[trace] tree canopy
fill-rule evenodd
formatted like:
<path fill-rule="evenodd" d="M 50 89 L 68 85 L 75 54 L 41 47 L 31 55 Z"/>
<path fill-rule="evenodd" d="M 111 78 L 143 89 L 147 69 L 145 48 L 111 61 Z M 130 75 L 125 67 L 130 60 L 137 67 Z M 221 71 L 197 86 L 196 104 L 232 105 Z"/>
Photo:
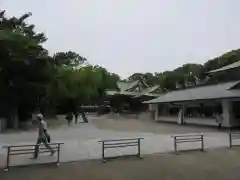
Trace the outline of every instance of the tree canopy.
<path fill-rule="evenodd" d="M 30 12 L 18 18 L 14 17 L 7 18 L 4 11 L 0 11 L 0 18 L 0 87 L 1 108 L 2 106 L 1 116 L 9 116 L 18 115 L 20 119 L 26 119 L 28 112 L 30 112 L 36 107 L 43 107 L 46 109 L 54 109 L 60 106 L 70 107 L 69 105 L 94 102 L 104 97 L 105 88 L 116 88 L 116 83 L 119 79 L 118 75 L 108 72 L 106 69 L 99 66 L 92 66 L 87 63 L 87 59 L 75 52 L 70 51 L 66 52 L 57 52 L 52 56 L 49 55 L 47 50 L 41 45 L 48 39 L 43 33 L 37 33 L 34 29 L 35 25 L 26 23 L 26 20 L 31 16 Z"/>
<path fill-rule="evenodd" d="M 202 83 L 213 83 L 227 81 L 235 80 L 239 80 L 240 76 L 239 69 L 234 69 L 230 71 L 213 74 L 211 75 L 206 72 L 208 72 L 222 67 L 231 64 L 240 60 L 240 49 L 236 49 L 238 50 L 233 50 L 213 59 L 209 60 L 203 64 L 185 64 L 171 71 L 158 72 L 152 73 L 135 73 L 128 78 L 128 80 L 139 80 L 142 76 L 149 85 L 155 84 L 160 85 L 163 91 L 169 91 L 179 88 L 184 88 Z"/>

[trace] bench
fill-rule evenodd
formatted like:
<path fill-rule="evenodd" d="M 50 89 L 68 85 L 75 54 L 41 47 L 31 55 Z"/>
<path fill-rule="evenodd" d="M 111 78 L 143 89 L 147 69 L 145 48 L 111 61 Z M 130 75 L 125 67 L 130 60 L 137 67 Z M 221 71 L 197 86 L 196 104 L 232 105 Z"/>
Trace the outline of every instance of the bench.
<path fill-rule="evenodd" d="M 233 144 L 233 141 L 238 139 L 239 141 L 240 139 L 240 132 L 229 132 L 229 146 L 230 148 L 238 146 L 240 146 L 240 144 Z"/>
<path fill-rule="evenodd" d="M 130 147 L 132 146 L 137 147 L 137 152 L 136 156 L 140 158 L 142 158 L 140 153 L 140 149 L 141 145 L 140 147 L 141 140 L 144 138 L 134 138 L 130 139 L 123 139 L 107 140 L 103 140 L 98 142 L 102 143 L 102 161 L 105 162 L 106 162 L 107 157 L 105 157 L 105 149 L 111 148 L 126 147 Z"/>
<path fill-rule="evenodd" d="M 178 151 L 177 146 L 177 144 L 182 143 L 200 142 L 201 144 L 200 150 L 203 151 L 204 149 L 203 134 L 187 134 L 183 135 L 176 135 L 172 136 L 174 139 L 174 152 L 176 153 Z"/>
<path fill-rule="evenodd" d="M 4 171 L 8 171 L 10 166 L 10 156 L 14 156 L 27 154 L 31 154 L 33 155 L 35 150 L 35 146 L 39 146 L 39 154 L 48 153 L 51 151 L 48 149 L 43 145 L 39 145 L 33 144 L 35 145 L 12 145 L 2 147 L 7 149 L 6 164 Z M 60 164 L 59 160 L 60 156 L 60 148 L 63 143 L 51 143 L 49 144 L 52 148 L 57 154 L 57 156 L 56 165 L 59 166 Z M 43 146 L 45 147 L 42 147 Z"/>

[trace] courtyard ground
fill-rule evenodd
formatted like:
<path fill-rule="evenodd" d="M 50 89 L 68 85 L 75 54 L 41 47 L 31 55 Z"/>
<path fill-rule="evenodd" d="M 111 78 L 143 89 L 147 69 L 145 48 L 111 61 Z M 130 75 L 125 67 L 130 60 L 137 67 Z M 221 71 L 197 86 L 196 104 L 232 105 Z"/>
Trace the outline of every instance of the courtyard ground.
<path fill-rule="evenodd" d="M 100 116 L 102 117 L 98 117 L 98 119 L 92 119 L 91 122 L 93 125 L 99 129 L 110 129 L 116 131 L 140 132 L 159 134 L 180 134 L 187 133 L 218 132 L 222 132 L 227 131 L 223 129 L 220 131 L 215 127 L 202 126 L 192 125 L 179 125 L 175 123 L 160 122 L 156 122 L 152 120 L 146 119 L 137 119 L 131 118 L 131 119 L 120 117 L 116 117 L 110 118 L 107 116 Z"/>
<path fill-rule="evenodd" d="M 240 176 L 240 149 L 219 149 L 217 150 L 213 150 L 206 152 L 190 152 L 177 155 L 170 154 L 156 155 L 146 155 L 143 159 L 129 158 L 118 159 L 103 163 L 99 160 L 92 160 L 66 163 L 62 163 L 60 167 L 48 165 L 21 167 L 12 168 L 6 173 L 0 171 L 0 179 L 3 180 L 67 180 L 81 180 L 79 179 L 88 180 L 239 180 Z"/>
<path fill-rule="evenodd" d="M 108 173 L 102 176 L 105 177 L 109 172 L 104 168 L 109 166 L 108 164 L 98 167 L 101 156 L 101 144 L 97 141 L 105 139 L 128 138 L 144 137 L 144 139 L 141 144 L 141 152 L 146 158 L 142 161 L 131 159 L 126 161 L 122 160 L 114 162 L 109 162 L 117 169 L 113 169 L 113 171 L 117 171 L 118 167 L 129 167 L 125 163 L 140 163 L 137 167 L 142 168 L 149 165 L 154 170 L 153 166 L 163 166 L 163 164 L 157 164 L 162 162 L 162 156 L 156 156 L 156 160 L 151 154 L 165 154 L 173 151 L 173 142 L 172 135 L 176 134 L 195 133 L 204 133 L 204 145 L 206 150 L 224 148 L 228 147 L 229 143 L 228 134 L 224 130 L 220 131 L 215 128 L 191 126 L 163 123 L 157 123 L 149 120 L 117 118 L 113 118 L 106 116 L 99 117 L 90 115 L 88 124 L 84 123 L 79 124 L 68 127 L 64 119 L 60 119 L 58 127 L 50 126 L 49 132 L 52 138 L 53 142 L 63 142 L 64 144 L 61 149 L 61 155 L 60 160 L 63 164 L 58 173 L 57 169 L 46 167 L 52 171 L 60 174 L 64 172 L 62 168 L 67 167 L 64 169 L 77 169 L 77 168 L 86 170 L 86 177 L 89 173 L 94 174 L 95 170 L 91 168 L 87 169 L 90 166 L 96 167 L 96 172 L 103 172 Z M 2 146 L 6 145 L 27 144 L 35 144 L 36 138 L 36 132 L 32 130 L 31 131 L 23 132 L 6 133 L 0 134 L 0 168 L 4 166 L 6 151 Z M 47 155 L 40 155 L 38 160 L 33 161 L 28 158 L 33 155 L 25 155 L 11 158 L 11 165 L 29 165 L 39 163 L 44 163 L 54 161 L 56 157 L 50 157 Z M 127 148 L 109 149 L 105 152 L 107 156 L 124 155 L 136 153 L 136 147 Z M 198 148 L 200 143 L 193 143 L 180 146 L 180 149 L 189 148 Z M 165 156 L 174 162 L 174 158 L 180 158 L 182 157 L 167 155 Z M 195 161 L 194 156 L 183 155 L 187 157 L 187 161 Z M 26 171 L 27 168 L 17 168 L 16 171 L 20 173 Z M 237 157 L 235 151 L 228 151 L 230 157 L 234 156 Z M 45 166 L 41 166 L 40 170 L 34 167 L 32 171 L 41 171 L 41 168 L 45 169 Z M 82 160 L 82 162 L 76 163 L 64 164 L 67 162 L 78 161 Z M 218 158 L 220 157 L 225 153 L 219 152 L 218 155 L 213 157 Z M 196 155 L 201 159 L 202 155 Z M 128 169 L 125 170 L 128 172 L 122 172 L 129 174 Z"/>

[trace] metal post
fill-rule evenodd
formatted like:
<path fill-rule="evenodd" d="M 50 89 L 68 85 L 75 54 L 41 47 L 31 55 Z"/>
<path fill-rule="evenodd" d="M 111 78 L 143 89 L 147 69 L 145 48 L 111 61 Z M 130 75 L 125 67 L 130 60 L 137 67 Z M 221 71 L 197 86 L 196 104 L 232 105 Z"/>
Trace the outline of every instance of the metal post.
<path fill-rule="evenodd" d="M 204 151 L 204 146 L 203 135 L 201 135 L 201 151 Z"/>
<path fill-rule="evenodd" d="M 229 136 L 229 145 L 231 149 L 232 147 L 232 133 L 230 131 Z"/>
<path fill-rule="evenodd" d="M 175 154 L 177 151 L 177 147 L 176 136 L 174 136 L 174 150 Z"/>
<path fill-rule="evenodd" d="M 104 149 L 104 141 L 102 141 L 102 161 L 105 162 L 106 162 L 105 158 Z"/>
<path fill-rule="evenodd" d="M 140 150 L 140 138 L 138 138 L 138 157 L 142 158 L 141 157 Z"/>
<path fill-rule="evenodd" d="M 58 151 L 57 158 L 57 166 L 61 165 L 60 164 L 60 143 L 58 143 L 57 150 Z"/>
<path fill-rule="evenodd" d="M 10 154 L 10 147 L 7 147 L 7 157 L 5 171 L 4 169 L 5 172 L 8 171 L 9 167 L 9 160 L 10 156 L 9 158 Z"/>

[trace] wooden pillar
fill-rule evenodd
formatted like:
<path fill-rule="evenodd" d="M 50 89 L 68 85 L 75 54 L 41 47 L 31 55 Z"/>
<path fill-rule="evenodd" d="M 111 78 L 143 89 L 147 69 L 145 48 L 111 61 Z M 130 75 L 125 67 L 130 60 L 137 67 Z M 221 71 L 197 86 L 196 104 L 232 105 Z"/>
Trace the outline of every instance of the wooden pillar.
<path fill-rule="evenodd" d="M 184 124 L 184 120 L 185 116 L 184 118 L 185 110 L 185 104 L 181 104 L 181 105 L 178 116 L 178 124 Z"/>
<path fill-rule="evenodd" d="M 150 112 L 153 112 L 154 114 L 154 120 L 157 121 L 158 119 L 158 115 L 159 117 L 158 112 L 158 104 L 149 104 L 149 108 Z"/>
<path fill-rule="evenodd" d="M 224 127 L 231 127 L 233 125 L 232 118 L 232 114 L 233 114 L 232 110 L 232 106 L 231 101 L 227 99 L 223 99 L 222 102 L 222 116 L 223 120 L 222 125 Z"/>

